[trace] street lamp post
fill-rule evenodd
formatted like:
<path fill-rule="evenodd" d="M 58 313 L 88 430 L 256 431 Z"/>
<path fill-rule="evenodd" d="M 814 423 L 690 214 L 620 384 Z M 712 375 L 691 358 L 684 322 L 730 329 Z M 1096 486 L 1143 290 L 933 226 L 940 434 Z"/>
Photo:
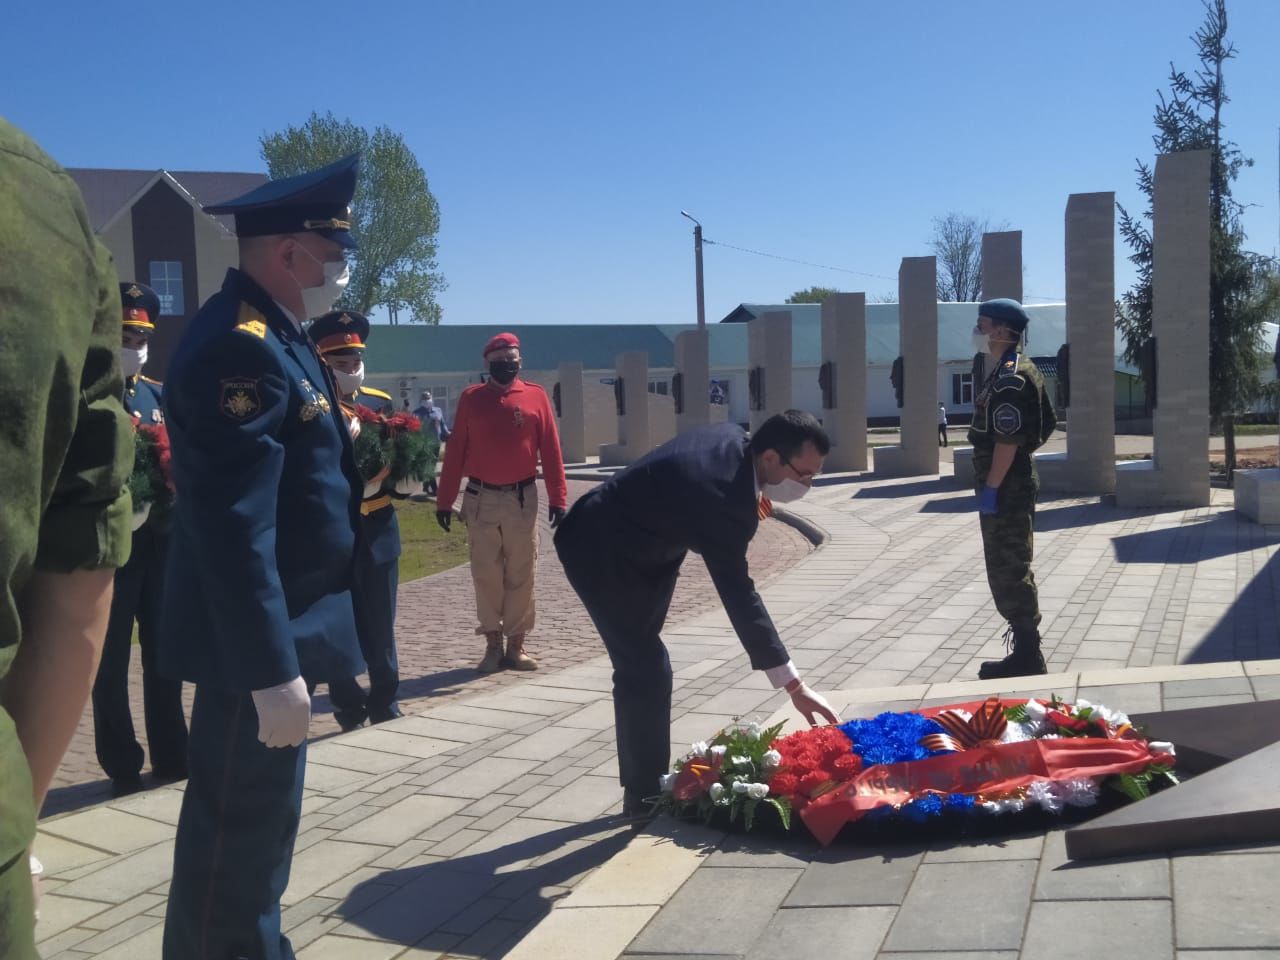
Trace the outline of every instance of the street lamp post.
<path fill-rule="evenodd" d="M 705 329 L 705 313 L 702 252 L 702 226 L 698 221 L 686 212 L 682 210 L 680 214 L 694 223 L 694 240 L 697 310 L 697 324 L 699 330 Z"/>

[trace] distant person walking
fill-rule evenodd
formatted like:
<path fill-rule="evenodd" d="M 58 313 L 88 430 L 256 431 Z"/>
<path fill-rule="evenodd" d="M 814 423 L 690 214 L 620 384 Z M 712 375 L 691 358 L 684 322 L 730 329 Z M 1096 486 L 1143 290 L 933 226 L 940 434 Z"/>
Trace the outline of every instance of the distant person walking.
<path fill-rule="evenodd" d="M 938 441 L 940 446 L 944 447 L 948 447 L 948 440 L 947 429 L 948 425 L 946 409 L 944 404 L 940 402 L 938 406 Z"/>

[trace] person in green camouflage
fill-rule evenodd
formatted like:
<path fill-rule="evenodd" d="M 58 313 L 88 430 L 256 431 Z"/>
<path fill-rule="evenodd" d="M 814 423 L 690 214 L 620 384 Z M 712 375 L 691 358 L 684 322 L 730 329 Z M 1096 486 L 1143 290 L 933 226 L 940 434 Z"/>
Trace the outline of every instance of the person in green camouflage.
<path fill-rule="evenodd" d="M 118 282 L 109 254 L 94 238 L 80 193 L 66 173 L 22 133 L 0 117 L 0 387 L 4 426 L 0 431 L 0 777 L 0 957 L 11 960 L 35 959 L 33 893 L 29 855 L 37 813 L 88 699 L 106 629 L 115 568 L 127 561 L 131 542 L 131 501 L 125 485 L 134 460 L 132 430 L 121 402 L 123 379 L 119 365 L 120 313 Z"/>
<path fill-rule="evenodd" d="M 974 414 L 969 432 L 987 576 L 997 610 L 1011 624 L 1004 637 L 1013 649 L 1003 660 L 984 662 L 978 674 L 981 680 L 1047 673 L 1038 628 L 1041 619 L 1033 569 L 1033 522 L 1039 482 L 1032 453 L 1046 441 L 1056 427 L 1056 416 L 1045 390 L 1043 378 L 1036 365 L 1018 351 L 1029 317 L 1019 302 L 1004 298 L 981 302 L 973 339 L 977 352 L 987 354 L 991 369 L 974 403 Z"/>

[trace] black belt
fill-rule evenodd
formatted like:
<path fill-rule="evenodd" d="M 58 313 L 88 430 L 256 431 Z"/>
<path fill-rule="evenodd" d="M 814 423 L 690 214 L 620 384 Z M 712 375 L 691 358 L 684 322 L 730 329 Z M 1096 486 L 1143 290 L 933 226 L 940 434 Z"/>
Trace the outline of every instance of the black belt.
<path fill-rule="evenodd" d="M 488 490 L 512 492 L 521 490 L 528 487 L 536 482 L 536 477 L 530 477 L 515 483 L 505 484 L 492 484 L 479 480 L 471 479 L 468 483 L 468 488 L 472 488 L 476 487 Z"/>

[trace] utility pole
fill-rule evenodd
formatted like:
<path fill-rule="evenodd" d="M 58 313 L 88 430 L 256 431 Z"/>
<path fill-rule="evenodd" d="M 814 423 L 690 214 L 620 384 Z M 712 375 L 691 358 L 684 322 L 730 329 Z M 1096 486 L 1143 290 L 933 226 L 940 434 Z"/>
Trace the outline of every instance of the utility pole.
<path fill-rule="evenodd" d="M 705 312 L 702 251 L 702 226 L 698 221 L 686 212 L 682 210 L 680 214 L 694 223 L 694 240 L 697 316 L 697 325 L 699 330 L 705 329 Z"/>

